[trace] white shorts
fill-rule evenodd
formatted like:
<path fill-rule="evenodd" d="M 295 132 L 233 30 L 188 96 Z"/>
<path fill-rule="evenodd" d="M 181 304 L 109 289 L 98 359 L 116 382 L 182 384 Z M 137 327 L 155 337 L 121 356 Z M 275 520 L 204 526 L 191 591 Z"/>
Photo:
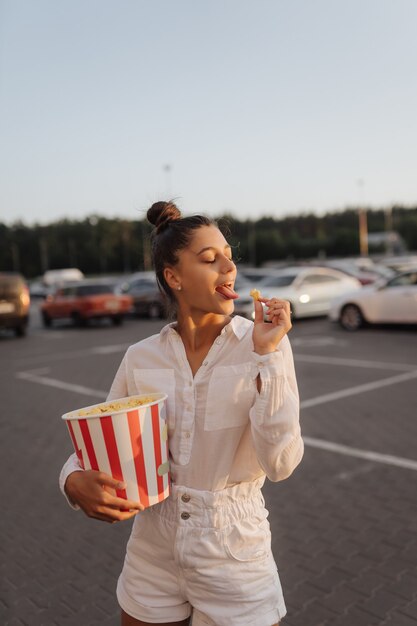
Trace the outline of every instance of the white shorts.
<path fill-rule="evenodd" d="M 285 616 L 286 610 L 276 565 L 271 550 L 271 536 L 263 497 L 260 490 L 264 477 L 253 482 L 240 484 L 218 492 L 200 491 L 174 485 L 169 498 L 137 515 L 128 544 L 124 566 L 118 582 L 117 595 L 120 606 L 129 615 L 144 622 L 157 623 L 181 621 L 193 614 L 193 626 L 273 626 Z"/>

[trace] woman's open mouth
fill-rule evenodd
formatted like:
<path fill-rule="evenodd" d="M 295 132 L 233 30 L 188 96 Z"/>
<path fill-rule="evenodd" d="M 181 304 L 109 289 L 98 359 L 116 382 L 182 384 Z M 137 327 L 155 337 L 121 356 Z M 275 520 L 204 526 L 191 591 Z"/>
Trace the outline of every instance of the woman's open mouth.
<path fill-rule="evenodd" d="M 217 286 L 215 290 L 218 293 L 225 299 L 228 300 L 233 300 L 237 298 L 238 298 L 238 294 L 234 291 L 233 286 L 233 282 L 228 282 Z"/>

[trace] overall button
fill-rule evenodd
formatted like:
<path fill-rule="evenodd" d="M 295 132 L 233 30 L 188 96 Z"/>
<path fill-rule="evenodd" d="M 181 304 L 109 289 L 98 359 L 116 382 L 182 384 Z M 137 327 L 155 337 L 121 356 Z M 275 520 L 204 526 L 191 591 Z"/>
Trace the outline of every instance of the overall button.
<path fill-rule="evenodd" d="M 185 520 L 189 519 L 190 518 L 190 514 L 188 512 L 185 512 L 181 513 L 181 518 Z"/>
<path fill-rule="evenodd" d="M 190 495 L 185 493 L 186 494 L 183 494 L 181 498 L 183 502 L 189 502 L 191 498 Z"/>

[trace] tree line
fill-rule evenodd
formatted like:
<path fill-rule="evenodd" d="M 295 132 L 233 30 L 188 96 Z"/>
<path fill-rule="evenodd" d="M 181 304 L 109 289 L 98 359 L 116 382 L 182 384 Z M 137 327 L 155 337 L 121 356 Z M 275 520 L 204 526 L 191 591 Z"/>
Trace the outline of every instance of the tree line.
<path fill-rule="evenodd" d="M 10 225 L 0 223 L 0 271 L 18 271 L 28 278 L 39 276 L 49 269 L 58 269 L 66 267 L 77 267 L 87 274 L 127 273 L 151 268 L 150 253 L 151 226 L 144 220 L 110 219 L 95 214 L 79 221 L 64 219 L 45 225 L 26 225 L 20 221 Z M 272 261 L 351 256 L 359 254 L 358 210 L 350 208 L 337 212 L 330 212 L 322 216 L 308 213 L 280 218 L 265 217 L 255 220 L 240 220 L 230 215 L 223 215 L 217 220 L 221 228 L 227 231 L 229 240 L 234 249 L 234 255 L 240 262 L 259 266 L 268 261 Z M 386 209 L 367 210 L 368 233 L 385 231 L 387 225 L 400 234 L 409 251 L 417 251 L 417 207 L 410 208 L 395 206 L 390 208 L 388 223 Z M 380 245 L 374 252 L 384 252 L 384 245 Z"/>

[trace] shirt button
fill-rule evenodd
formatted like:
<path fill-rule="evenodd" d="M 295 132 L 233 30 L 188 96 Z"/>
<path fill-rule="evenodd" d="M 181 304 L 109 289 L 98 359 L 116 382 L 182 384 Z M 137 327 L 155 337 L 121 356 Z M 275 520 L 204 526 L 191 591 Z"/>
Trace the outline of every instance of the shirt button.
<path fill-rule="evenodd" d="M 208 361 L 204 361 L 203 364 L 203 366 L 207 366 L 208 365 Z"/>
<path fill-rule="evenodd" d="M 190 518 L 190 514 L 188 512 L 185 512 L 181 513 L 181 518 L 184 520 L 186 520 Z"/>
<path fill-rule="evenodd" d="M 191 498 L 190 495 L 185 493 L 186 494 L 183 494 L 181 498 L 183 502 L 189 502 Z M 187 514 L 188 516 L 190 515 L 188 514 Z"/>
<path fill-rule="evenodd" d="M 258 365 L 259 368 L 262 368 L 263 367 L 263 363 L 261 362 L 259 362 Z"/>
<path fill-rule="evenodd" d="M 189 439 L 191 435 L 189 431 L 186 431 L 185 434 L 185 438 Z"/>

